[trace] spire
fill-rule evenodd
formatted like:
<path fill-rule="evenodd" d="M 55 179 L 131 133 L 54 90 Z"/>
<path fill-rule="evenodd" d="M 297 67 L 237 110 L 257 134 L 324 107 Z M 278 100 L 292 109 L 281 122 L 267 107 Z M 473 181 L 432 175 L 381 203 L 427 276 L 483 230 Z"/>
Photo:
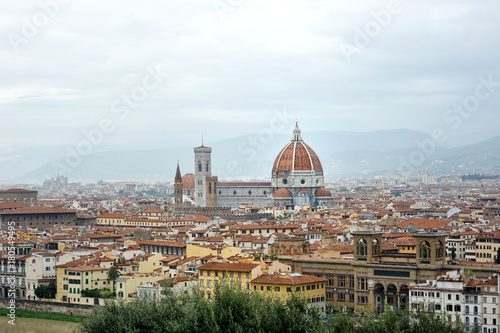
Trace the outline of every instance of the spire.
<path fill-rule="evenodd" d="M 182 183 L 182 178 L 179 165 L 179 162 L 177 162 L 177 168 L 175 177 L 175 181 L 173 182 L 178 183 L 180 183 L 178 182 Z"/>
<path fill-rule="evenodd" d="M 302 137 L 301 136 L 301 132 L 299 127 L 298 126 L 298 121 L 296 121 L 296 125 L 293 131 L 293 134 L 292 141 L 303 141 Z"/>

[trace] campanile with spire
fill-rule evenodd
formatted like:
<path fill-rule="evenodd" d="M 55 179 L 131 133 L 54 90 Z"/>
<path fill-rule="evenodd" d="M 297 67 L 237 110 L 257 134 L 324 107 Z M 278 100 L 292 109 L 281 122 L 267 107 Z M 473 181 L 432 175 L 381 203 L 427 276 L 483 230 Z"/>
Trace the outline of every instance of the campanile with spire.
<path fill-rule="evenodd" d="M 182 178 L 179 165 L 179 161 L 177 164 L 177 168 L 175 177 L 174 182 L 174 209 L 179 211 L 182 207 L 183 203 L 183 185 Z"/>

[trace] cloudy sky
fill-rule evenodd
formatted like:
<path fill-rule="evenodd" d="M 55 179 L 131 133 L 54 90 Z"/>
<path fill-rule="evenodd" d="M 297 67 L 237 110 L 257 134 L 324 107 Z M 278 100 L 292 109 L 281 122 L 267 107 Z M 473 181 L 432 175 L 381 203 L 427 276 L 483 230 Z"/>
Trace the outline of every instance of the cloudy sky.
<path fill-rule="evenodd" d="M 208 142 L 268 129 L 283 133 L 289 133 L 295 119 L 299 119 L 303 131 L 335 130 L 360 131 L 406 128 L 430 132 L 439 127 L 453 136 L 477 137 L 499 135 L 500 75 L 500 46 L 498 42 L 500 2 L 460 0 L 426 1 L 281 0 L 133 1 L 85 1 L 51 0 L 29 1 L 4 0 L 0 4 L 0 148 L 75 144 L 85 138 L 85 133 L 102 132 L 96 143 L 119 147 L 162 147 L 184 143 L 188 146 L 198 143 L 202 133 Z"/>

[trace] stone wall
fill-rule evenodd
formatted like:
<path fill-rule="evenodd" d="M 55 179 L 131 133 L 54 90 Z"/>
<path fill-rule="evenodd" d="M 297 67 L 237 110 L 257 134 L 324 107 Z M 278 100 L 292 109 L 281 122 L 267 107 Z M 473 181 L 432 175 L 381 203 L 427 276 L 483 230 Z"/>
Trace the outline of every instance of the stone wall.
<path fill-rule="evenodd" d="M 49 313 L 55 313 L 69 315 L 82 316 L 86 316 L 90 315 L 94 307 L 89 305 L 71 304 L 52 302 L 39 301 L 27 300 L 16 300 L 16 309 L 34 312 Z M 0 304 L 1 308 L 7 308 L 9 305 L 9 298 L 0 298 Z"/>

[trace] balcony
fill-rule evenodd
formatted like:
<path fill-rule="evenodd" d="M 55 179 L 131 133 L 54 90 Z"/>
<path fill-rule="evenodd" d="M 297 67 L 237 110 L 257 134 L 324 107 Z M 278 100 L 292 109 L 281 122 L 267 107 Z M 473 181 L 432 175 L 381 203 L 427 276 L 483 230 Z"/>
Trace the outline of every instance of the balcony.
<path fill-rule="evenodd" d="M 472 315 L 477 316 L 481 314 L 479 312 L 465 311 L 465 315 Z"/>

